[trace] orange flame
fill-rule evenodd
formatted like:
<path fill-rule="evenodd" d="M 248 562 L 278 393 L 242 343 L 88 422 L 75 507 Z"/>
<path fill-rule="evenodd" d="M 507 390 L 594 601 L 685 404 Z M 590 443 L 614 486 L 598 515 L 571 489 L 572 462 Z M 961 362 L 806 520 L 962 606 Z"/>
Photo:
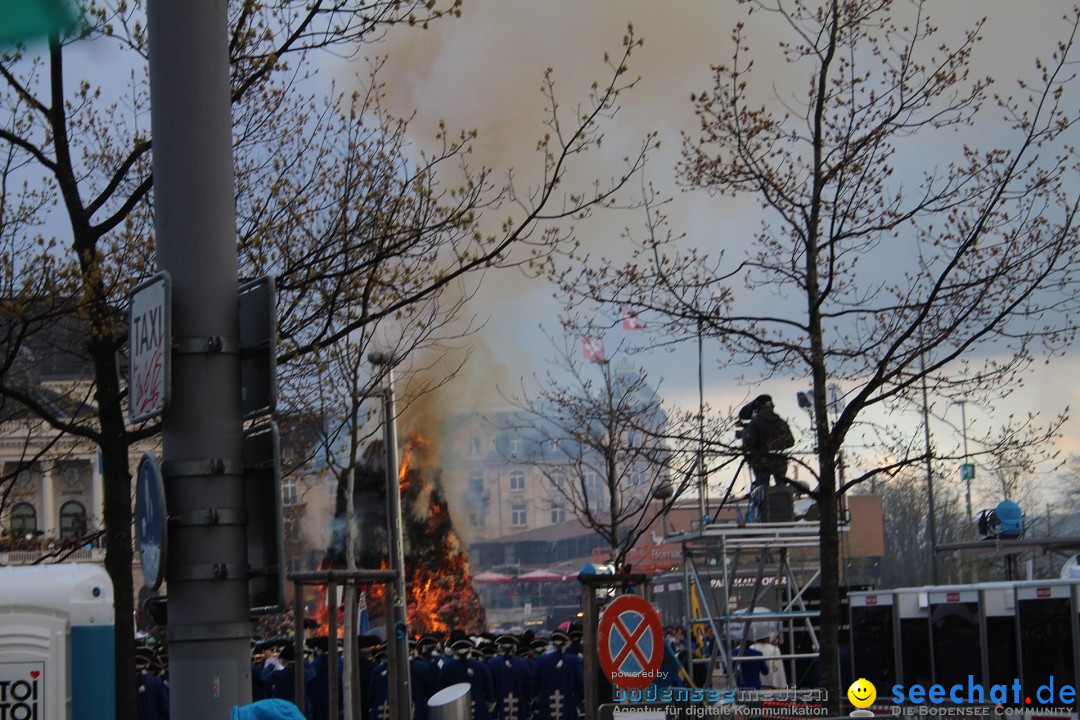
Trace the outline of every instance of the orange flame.
<path fill-rule="evenodd" d="M 322 637 L 329 635 L 329 609 L 327 600 L 328 594 L 328 585 L 316 585 L 315 609 L 313 618 L 319 626 L 311 631 L 311 636 Z M 337 637 L 344 637 L 344 608 L 337 608 Z M 331 568 L 331 564 L 326 560 L 320 563 L 319 570 L 326 570 Z"/>
<path fill-rule="evenodd" d="M 405 444 L 400 462 L 398 477 L 402 495 L 403 521 L 414 529 L 411 535 L 419 540 L 411 547 L 406 539 L 406 605 L 409 624 L 414 633 L 447 633 L 453 624 L 471 631 L 480 631 L 485 621 L 485 614 L 472 586 L 470 569 L 459 539 L 454 531 L 441 489 L 422 468 L 429 467 L 433 452 L 433 443 L 418 434 L 412 434 Z M 385 608 L 385 590 L 380 584 L 369 589 L 369 608 Z"/>

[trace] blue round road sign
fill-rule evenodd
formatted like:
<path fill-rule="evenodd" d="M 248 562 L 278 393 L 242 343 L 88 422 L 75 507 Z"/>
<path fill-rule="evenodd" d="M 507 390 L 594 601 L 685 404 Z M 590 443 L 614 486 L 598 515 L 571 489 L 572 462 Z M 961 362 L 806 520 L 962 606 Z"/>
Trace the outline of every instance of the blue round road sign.
<path fill-rule="evenodd" d="M 163 480 L 159 462 L 153 453 L 144 453 L 138 468 L 136 494 L 136 532 L 145 586 L 150 589 L 157 589 L 163 581 L 166 561 L 167 539 L 167 516 Z"/>
<path fill-rule="evenodd" d="M 658 613 L 644 598 L 636 595 L 622 595 L 610 603 L 601 616 L 598 628 L 598 657 L 601 667 L 615 685 L 624 689 L 643 689 L 655 681 L 664 658 L 664 641 L 662 625 Z"/>

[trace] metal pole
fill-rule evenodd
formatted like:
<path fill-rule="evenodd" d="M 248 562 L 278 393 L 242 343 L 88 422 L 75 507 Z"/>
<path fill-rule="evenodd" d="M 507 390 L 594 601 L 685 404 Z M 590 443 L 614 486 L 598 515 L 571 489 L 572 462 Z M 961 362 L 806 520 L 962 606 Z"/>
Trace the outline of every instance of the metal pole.
<path fill-rule="evenodd" d="M 924 437 L 926 453 L 926 482 L 928 506 L 927 528 L 928 532 L 931 574 L 932 582 L 935 586 L 938 582 L 938 573 L 936 549 L 936 536 L 935 513 L 932 476 L 931 444 L 929 426 L 928 398 L 924 355 L 920 355 L 921 373 L 922 409 L 924 428 Z M 920 345 L 922 342 L 922 331 L 920 326 Z"/>
<path fill-rule="evenodd" d="M 344 650 L 342 679 L 343 715 L 350 720 L 354 717 L 354 695 L 353 668 L 356 662 L 357 652 L 357 636 L 356 617 L 357 609 L 355 580 L 345 583 Z M 354 447 L 346 477 L 346 522 L 345 539 L 346 569 L 351 572 L 356 570 L 355 547 L 353 528 L 355 509 L 355 440 L 350 440 Z M 357 436 L 355 422 L 349 425 L 354 439 Z M 336 678 L 336 664 L 329 669 L 333 672 L 332 677 Z M 353 416 L 355 419 L 356 402 L 354 397 L 353 402 Z M 332 712 L 336 712 L 336 705 L 331 704 Z"/>
<path fill-rule="evenodd" d="M 389 699 L 392 713 L 397 720 L 411 720 L 411 700 L 408 647 L 408 630 L 406 612 L 406 596 L 399 472 L 396 432 L 396 417 L 393 370 L 390 357 L 373 352 L 368 358 L 374 365 L 387 365 L 386 384 L 383 393 L 383 410 L 386 468 L 388 528 L 388 548 L 390 569 L 398 571 L 387 597 L 389 602 L 388 614 L 393 620 L 393 635 L 387 637 Z"/>
<path fill-rule="evenodd" d="M 963 453 L 965 469 L 969 461 L 969 456 L 967 435 L 966 412 L 966 399 L 954 401 L 961 406 L 962 421 Z M 966 490 L 966 512 L 969 519 L 973 517 L 972 513 L 971 492 L 971 476 L 965 476 Z"/>
<path fill-rule="evenodd" d="M 707 506 L 707 487 L 705 467 L 704 401 L 703 386 L 703 336 L 702 319 L 699 315 L 697 320 L 698 352 L 699 414 L 698 412 L 699 445 L 697 463 L 698 467 L 699 491 L 699 529 L 703 530 L 706 524 Z"/>
<path fill-rule="evenodd" d="M 176 2 L 149 0 L 147 7 L 154 184 L 154 217 L 158 266 L 171 274 L 173 323 L 172 400 L 163 415 L 163 470 L 169 515 L 182 521 L 169 524 L 166 575 L 169 597 L 170 678 L 173 716 L 185 718 L 229 718 L 233 706 L 250 704 L 251 694 L 246 532 L 242 448 L 237 267 L 227 9 L 226 2 Z"/>
<path fill-rule="evenodd" d="M 305 642 L 304 613 L 305 608 L 302 585 L 297 582 L 294 586 L 294 659 L 299 658 L 302 666 L 303 651 Z M 304 672 L 294 672 L 294 693 L 295 703 L 299 709 L 305 706 L 305 693 Z"/>
<path fill-rule="evenodd" d="M 326 586 L 328 613 L 327 656 L 328 687 L 329 705 L 332 714 L 337 712 L 339 693 L 337 667 L 338 662 L 337 641 L 338 628 L 337 615 L 337 591 L 338 585 L 331 580 Z M 303 675 L 304 664 L 302 656 L 298 658 L 297 675 Z"/>
<path fill-rule="evenodd" d="M 597 720 L 599 704 L 599 671 L 596 658 L 597 638 L 597 613 L 596 588 L 585 584 L 583 596 L 584 603 L 583 610 L 583 644 L 584 650 L 585 716 L 587 720 Z"/>

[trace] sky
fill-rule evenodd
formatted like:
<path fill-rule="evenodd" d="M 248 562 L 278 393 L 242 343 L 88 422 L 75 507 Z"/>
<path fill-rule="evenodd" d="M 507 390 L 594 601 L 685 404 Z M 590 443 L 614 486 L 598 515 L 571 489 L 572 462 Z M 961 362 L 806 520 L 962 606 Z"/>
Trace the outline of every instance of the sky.
<path fill-rule="evenodd" d="M 627 97 L 605 136 L 605 159 L 614 166 L 651 130 L 657 131 L 662 145 L 647 167 L 646 178 L 674 200 L 669 211 L 673 230 L 709 251 L 740 252 L 757 225 L 756 201 L 722 201 L 701 192 L 687 192 L 675 182 L 681 132 L 693 132 L 697 125 L 689 99 L 692 92 L 711 86 L 710 65 L 728 60 L 731 51 L 730 32 L 735 22 L 746 19 L 745 9 L 732 1 L 690 0 L 663 3 L 650 0 L 465 0 L 462 18 L 437 22 L 429 30 L 397 32 L 367 54 L 389 56 L 383 75 L 391 110 L 400 114 L 417 113 L 413 125 L 419 143 L 433 136 L 439 120 L 451 128 L 476 128 L 479 133 L 475 159 L 497 168 L 515 167 L 519 181 L 535 177 L 535 143 L 543 132 L 541 82 L 545 68 L 552 67 L 559 96 L 565 104 L 585 98 L 591 81 L 604 78 L 603 52 L 618 53 L 628 23 L 645 43 L 631 61 L 631 73 L 642 76 L 638 86 Z M 550 355 L 551 348 L 538 328 L 557 333 L 561 304 L 548 283 L 511 271 L 487 274 L 472 310 L 488 323 L 477 340 L 472 377 L 513 386 L 519 377 L 543 371 L 538 359 Z M 1034 56 L 1046 53 L 1047 38 L 1059 38 L 1071 2 L 1020 3 L 1008 0 L 941 0 L 928 4 L 946 42 L 982 14 L 988 18 L 984 38 L 974 58 L 977 71 L 993 75 L 1003 87 L 1018 73 L 1029 72 Z M 1003 422 L 1007 413 L 1034 411 L 1051 414 L 1080 404 L 1080 386 L 1074 379 L 1075 356 L 1042 368 L 1005 403 L 995 408 L 967 405 L 969 436 Z M 752 368 L 741 378 L 720 374 L 706 358 L 704 392 L 711 406 L 731 409 L 762 390 L 776 397 L 778 410 L 805 429 L 808 418 L 795 404 L 795 393 L 809 384 L 798 377 L 758 384 Z M 632 361 L 644 363 L 667 399 L 686 408 L 697 405 L 697 348 L 690 346 L 673 353 L 655 353 Z M 641 217 L 630 213 L 609 213 L 577 226 L 577 234 L 596 252 L 617 257 L 626 250 L 622 234 L 626 226 L 641 231 Z M 776 50 L 776 27 L 753 25 L 757 70 L 773 73 L 777 88 L 789 81 Z M 936 403 L 932 425 L 935 441 L 961 443 L 960 407 Z M 1080 419 L 1071 419 L 1058 446 L 1064 453 L 1080 453 Z M 329 69 L 338 82 L 347 84 L 358 65 L 336 62 Z M 909 158 L 913 168 L 944 148 L 925 147 Z M 610 169 L 603 161 L 586 169 L 600 176 Z M 620 340 L 618 328 L 604 338 L 609 348 Z"/>

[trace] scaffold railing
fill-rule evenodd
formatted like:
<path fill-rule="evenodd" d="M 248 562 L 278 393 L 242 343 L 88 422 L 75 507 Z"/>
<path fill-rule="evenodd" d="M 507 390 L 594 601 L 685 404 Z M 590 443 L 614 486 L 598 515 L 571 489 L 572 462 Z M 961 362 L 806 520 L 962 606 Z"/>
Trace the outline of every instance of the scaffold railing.
<path fill-rule="evenodd" d="M 724 686 L 736 685 L 736 665 L 746 659 L 746 648 L 752 641 L 751 622 L 776 621 L 791 648 L 795 648 L 795 632 L 805 632 L 812 652 L 790 652 L 773 655 L 768 659 L 792 664 L 796 660 L 817 659 L 820 646 L 813 623 L 820 611 L 808 607 L 805 601 L 806 590 L 820 577 L 820 565 L 800 583 L 789 562 L 789 550 L 814 549 L 819 547 L 820 524 L 817 520 L 769 523 L 714 522 L 694 531 L 666 536 L 665 542 L 682 544 L 687 638 L 699 636 L 703 628 L 711 629 L 715 640 L 707 657 L 690 657 L 694 665 L 704 664 L 706 684 L 712 684 L 718 662 Z M 731 589 L 743 555 L 756 554 L 757 564 L 749 605 L 740 609 L 733 606 Z M 699 571 L 698 560 L 705 557 L 718 560 L 723 574 L 721 599 L 716 601 Z M 767 568 L 771 566 L 772 589 L 781 589 L 783 597 L 771 607 L 758 611 Z M 848 531 L 847 522 L 837 525 L 840 532 Z M 741 637 L 731 637 L 736 630 Z"/>

